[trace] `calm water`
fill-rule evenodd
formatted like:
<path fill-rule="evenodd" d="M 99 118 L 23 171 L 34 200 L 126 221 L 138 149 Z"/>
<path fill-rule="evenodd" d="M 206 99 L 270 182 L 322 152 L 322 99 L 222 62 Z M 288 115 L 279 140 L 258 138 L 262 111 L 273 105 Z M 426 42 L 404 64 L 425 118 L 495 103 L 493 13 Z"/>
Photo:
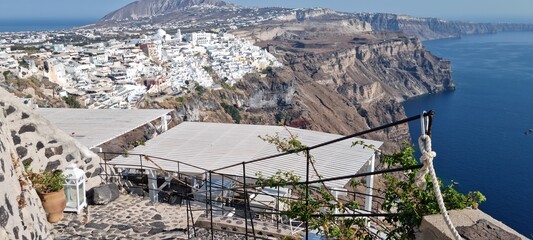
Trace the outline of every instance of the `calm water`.
<path fill-rule="evenodd" d="M 93 19 L 48 19 L 44 20 L 36 19 L 26 19 L 12 20 L 0 19 L 0 32 L 11 32 L 32 31 L 36 31 L 59 30 L 68 29 L 93 23 L 97 20 Z"/>
<path fill-rule="evenodd" d="M 408 115 L 420 114 L 423 109 L 436 111 L 433 132 L 433 147 L 437 154 L 435 165 L 437 173 L 447 183 L 452 180 L 460 183 L 458 189 L 463 192 L 478 190 L 485 194 L 487 201 L 479 208 L 528 237 L 533 236 L 533 133 L 527 136 L 523 133 L 528 129 L 533 129 L 533 33 L 501 33 L 503 34 L 470 36 L 462 39 L 429 41 L 423 44 L 434 54 L 452 61 L 453 78 L 457 84 L 457 91 L 432 95 L 415 99 L 404 104 Z M 410 124 L 413 140 L 421 134 L 419 122 Z"/>

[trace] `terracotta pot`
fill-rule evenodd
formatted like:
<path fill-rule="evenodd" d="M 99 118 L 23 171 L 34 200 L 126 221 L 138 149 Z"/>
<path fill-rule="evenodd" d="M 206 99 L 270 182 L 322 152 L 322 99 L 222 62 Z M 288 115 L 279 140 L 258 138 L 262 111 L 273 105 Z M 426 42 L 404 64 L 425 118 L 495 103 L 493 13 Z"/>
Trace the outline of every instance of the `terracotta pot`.
<path fill-rule="evenodd" d="M 57 192 L 47 193 L 39 193 L 42 203 L 44 209 L 47 215 L 47 220 L 51 223 L 55 223 L 60 221 L 64 218 L 63 212 L 66 206 L 66 197 L 63 189 Z"/>

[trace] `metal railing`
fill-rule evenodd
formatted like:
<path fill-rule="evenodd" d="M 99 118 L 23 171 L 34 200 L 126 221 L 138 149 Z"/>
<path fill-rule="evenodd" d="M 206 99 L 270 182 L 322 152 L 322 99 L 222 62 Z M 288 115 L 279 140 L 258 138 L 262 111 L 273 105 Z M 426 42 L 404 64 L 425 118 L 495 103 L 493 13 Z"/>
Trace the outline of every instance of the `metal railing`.
<path fill-rule="evenodd" d="M 191 231 L 196 237 L 196 227 L 193 218 L 194 212 L 203 212 L 203 216 L 210 219 L 210 227 L 211 239 L 214 238 L 213 212 L 217 215 L 226 215 L 229 211 L 233 216 L 244 218 L 244 237 L 262 238 L 266 236 L 258 236 L 253 219 L 257 219 L 257 213 L 263 219 L 275 223 L 276 229 L 283 225 L 289 226 L 293 229 L 292 220 L 285 215 L 286 211 L 279 207 L 283 201 L 295 201 L 299 200 L 291 195 L 289 189 L 295 185 L 304 186 L 306 206 L 308 206 L 309 196 L 319 188 L 313 184 L 320 184 L 338 180 L 351 179 L 396 172 L 406 171 L 420 168 L 422 165 L 384 169 L 368 172 L 310 180 L 311 170 L 311 150 L 319 148 L 342 141 L 402 124 L 425 117 L 429 117 L 428 136 L 431 132 L 433 111 L 407 118 L 388 124 L 311 146 L 242 162 L 211 170 L 196 166 L 180 161 L 142 154 L 127 154 L 129 156 L 139 156 L 139 164 L 114 164 L 110 157 L 125 155 L 125 153 L 103 152 L 101 167 L 105 169 L 101 174 L 102 180 L 106 182 L 118 182 L 125 185 L 132 178 L 142 176 L 136 185 L 129 184 L 129 188 L 139 188 L 145 191 L 159 194 L 163 193 L 169 196 L 175 195 L 181 199 L 180 204 L 185 200 L 187 212 L 187 236 L 191 238 Z M 258 178 L 247 174 L 247 166 L 254 163 L 271 161 L 277 158 L 291 154 L 303 153 L 306 157 L 306 172 L 305 181 L 277 185 L 275 194 L 266 191 L 263 186 L 255 184 Z M 367 217 L 369 221 L 376 222 L 376 218 L 390 216 L 396 214 L 362 210 L 349 213 L 329 214 L 328 216 L 339 218 L 354 217 Z M 384 198 L 378 194 L 369 194 L 354 190 L 341 190 L 345 195 L 361 199 L 372 196 L 372 203 L 377 207 Z M 169 185 L 153 187 L 148 183 L 160 180 L 168 184 L 176 183 L 192 191 L 174 193 Z M 154 160 L 173 163 L 177 164 L 177 171 L 171 171 L 163 169 L 156 164 L 152 167 L 142 163 L 147 161 L 153 162 Z M 250 203 L 256 198 L 250 198 L 253 196 L 268 196 L 276 200 L 274 206 L 259 202 Z M 223 170 L 242 167 L 242 175 L 224 174 Z M 303 221 L 304 228 L 299 230 L 305 234 L 305 240 L 309 235 L 309 221 Z M 195 173 L 180 171 L 180 165 L 196 169 Z M 191 201 L 203 203 L 205 207 L 192 209 Z M 117 173 L 109 170 L 118 170 L 122 169 L 130 171 Z M 159 175 L 147 174 L 146 171 L 157 172 Z M 322 216 L 322 213 L 313 213 L 312 217 Z M 289 190 L 281 195 L 280 188 Z M 234 210 L 228 210 L 224 207 L 232 208 Z M 291 233 L 298 232 L 297 228 Z M 228 185 L 229 180 L 232 184 Z"/>

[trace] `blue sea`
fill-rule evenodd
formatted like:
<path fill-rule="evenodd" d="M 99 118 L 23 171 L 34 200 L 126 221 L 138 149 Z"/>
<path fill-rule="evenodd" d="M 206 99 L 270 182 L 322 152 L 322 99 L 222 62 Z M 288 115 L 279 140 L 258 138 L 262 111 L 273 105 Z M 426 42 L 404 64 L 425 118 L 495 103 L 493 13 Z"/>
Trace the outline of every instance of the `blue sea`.
<path fill-rule="evenodd" d="M 469 36 L 458 39 L 428 41 L 424 42 L 425 47 L 436 55 L 452 61 L 452 75 L 457 85 L 456 91 L 424 96 L 404 103 L 408 116 L 419 114 L 424 110 L 432 110 L 436 112 L 433 129 L 433 148 L 438 154 L 434 162 L 437 174 L 448 184 L 452 180 L 459 183 L 458 189 L 463 192 L 479 190 L 486 196 L 487 201 L 480 205 L 480 209 L 513 228 L 527 237 L 533 236 L 533 133 L 525 135 L 526 130 L 533 129 L 533 33 L 518 32 L 490 35 L 481 35 Z M 410 126 L 413 140 L 417 139 L 420 133 L 420 122 L 413 122 Z"/>
<path fill-rule="evenodd" d="M 4 19 L 0 19 L 0 32 L 12 32 L 33 31 L 37 31 L 60 30 L 69 29 L 89 24 L 96 22 L 96 19 L 18 19 L 12 20 Z"/>

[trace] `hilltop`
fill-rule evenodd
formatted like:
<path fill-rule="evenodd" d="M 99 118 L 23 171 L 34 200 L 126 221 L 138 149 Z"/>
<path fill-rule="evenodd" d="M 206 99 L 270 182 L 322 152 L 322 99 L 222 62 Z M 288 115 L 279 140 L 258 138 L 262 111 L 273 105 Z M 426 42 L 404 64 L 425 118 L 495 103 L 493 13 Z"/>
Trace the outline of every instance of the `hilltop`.
<path fill-rule="evenodd" d="M 112 20 L 116 21 L 137 20 L 144 18 L 148 18 L 161 15 L 174 13 L 178 11 L 184 10 L 192 7 L 207 6 L 217 7 L 232 6 L 232 5 L 220 0 L 138 0 L 106 15 L 99 21 L 107 21 Z"/>

